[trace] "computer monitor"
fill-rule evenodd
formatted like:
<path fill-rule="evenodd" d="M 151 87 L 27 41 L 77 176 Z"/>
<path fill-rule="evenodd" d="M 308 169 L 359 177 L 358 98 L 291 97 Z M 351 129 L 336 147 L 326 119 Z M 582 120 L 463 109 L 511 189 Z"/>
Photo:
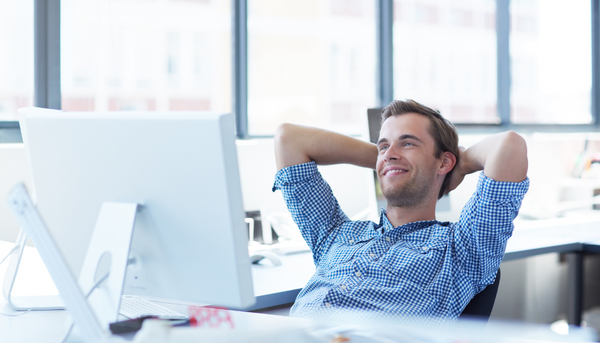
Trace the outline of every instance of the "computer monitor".
<path fill-rule="evenodd" d="M 31 170 L 37 208 L 76 278 L 80 273 L 96 220 L 102 204 L 110 201 L 139 203 L 141 209 L 136 217 L 130 255 L 130 264 L 127 271 L 124 293 L 190 304 L 210 304 L 242 309 L 255 303 L 252 283 L 234 133 L 234 119 L 232 115 L 198 112 L 67 112 L 34 108 L 19 109 L 20 124 Z"/>

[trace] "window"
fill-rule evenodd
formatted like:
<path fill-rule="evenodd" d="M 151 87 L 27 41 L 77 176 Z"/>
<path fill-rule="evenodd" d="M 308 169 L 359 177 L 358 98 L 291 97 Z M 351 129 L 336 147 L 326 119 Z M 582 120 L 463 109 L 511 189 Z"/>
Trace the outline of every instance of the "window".
<path fill-rule="evenodd" d="M 413 99 L 440 111 L 445 117 L 456 123 L 499 123 L 499 117 L 497 113 L 497 73 L 496 14 L 496 2 L 488 0 L 469 0 L 451 1 L 435 0 L 423 1 L 395 0 L 394 5 L 393 41 L 394 57 L 394 99 Z"/>
<path fill-rule="evenodd" d="M 512 82 L 511 95 L 511 118 L 514 123 L 588 124 L 593 122 L 591 108 L 592 64 L 591 41 L 591 9 L 589 0 L 511 0 L 511 17 L 510 45 Z"/>
<path fill-rule="evenodd" d="M 61 60 L 62 106 L 64 110 L 90 111 L 97 110 L 209 110 L 223 112 L 231 112 L 231 1 L 223 0 L 185 1 L 181 0 L 161 1 L 121 0 L 62 0 L 61 6 L 62 26 L 62 55 Z"/>
<path fill-rule="evenodd" d="M 362 133 L 366 124 L 366 112 L 368 108 L 376 106 L 376 49 L 375 0 L 311 0 L 307 1 L 287 0 L 248 0 L 248 135 L 273 135 L 278 123 L 289 122 L 318 126 L 349 134 Z"/>
<path fill-rule="evenodd" d="M 23 0 L 5 0 L 0 3 L 0 52 L 0 98 L 0 121 L 6 121 L 17 120 L 17 109 L 21 107 L 33 106 L 34 77 L 34 63 L 33 59 L 34 41 L 34 20 L 33 1 Z"/>
<path fill-rule="evenodd" d="M 437 109 L 456 124 L 485 124 L 486 129 L 596 130 L 600 121 L 600 64 L 599 41 L 592 42 L 592 29 L 600 38 L 600 0 L 318 0 L 51 0 L 53 10 L 60 7 L 61 19 L 48 21 L 50 33 L 57 31 L 60 22 L 61 46 L 50 37 L 48 54 L 33 55 L 34 16 L 42 18 L 49 14 L 29 0 L 2 0 L 0 4 L 0 119 L 0 128 L 16 128 L 16 108 L 33 105 L 34 88 L 51 99 L 37 102 L 44 106 L 61 106 L 66 110 L 209 110 L 221 112 L 237 111 L 239 137 L 271 136 L 279 122 L 289 122 L 317 126 L 348 134 L 362 134 L 366 129 L 366 108 L 385 106 L 391 99 L 411 98 Z M 34 64 L 48 67 L 48 80 L 34 85 Z M 464 129 L 481 130 L 481 125 L 463 125 Z M 58 59 L 61 64 L 60 80 L 56 68 Z M 547 124 L 580 124 L 561 127 Z"/>

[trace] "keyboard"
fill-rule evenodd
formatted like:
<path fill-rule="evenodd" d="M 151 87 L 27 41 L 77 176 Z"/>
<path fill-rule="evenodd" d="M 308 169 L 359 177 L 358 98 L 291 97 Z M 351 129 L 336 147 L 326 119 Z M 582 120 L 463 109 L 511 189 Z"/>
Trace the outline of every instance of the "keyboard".
<path fill-rule="evenodd" d="M 164 307 L 141 297 L 129 295 L 122 295 L 119 313 L 131 319 L 138 318 L 144 316 L 156 316 L 162 319 L 187 320 L 188 316 Z"/>

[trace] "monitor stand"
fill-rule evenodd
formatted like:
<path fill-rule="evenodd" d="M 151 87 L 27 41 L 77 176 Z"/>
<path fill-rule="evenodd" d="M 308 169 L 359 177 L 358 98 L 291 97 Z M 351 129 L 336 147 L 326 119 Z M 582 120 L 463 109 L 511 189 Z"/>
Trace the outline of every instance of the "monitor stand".
<path fill-rule="evenodd" d="M 74 322 L 82 333 L 81 341 L 97 343 L 106 342 L 109 332 L 107 323 L 118 316 L 118 311 L 133 229 L 138 207 L 136 203 L 103 203 L 84 262 L 84 268 L 93 270 L 82 273 L 79 283 L 74 278 L 71 271 L 30 199 L 23 184 L 18 184 L 10 192 L 7 200 L 9 207 L 26 233 L 36 242 L 38 250 L 71 315 L 63 341 L 69 336 Z M 101 300 L 109 299 L 108 307 L 93 308 L 94 304 L 90 304 L 90 296 L 97 293 L 101 296 Z M 81 284 L 85 284 L 89 281 L 92 286 L 82 292 Z"/>
<path fill-rule="evenodd" d="M 132 235 L 138 205 L 133 203 L 118 203 L 108 202 L 103 204 L 96 224 L 78 283 L 83 292 L 88 292 L 100 278 L 110 272 L 110 277 L 100 287 L 103 291 L 93 292 L 88 300 L 102 324 L 107 324 L 117 319 Z M 10 263 L 4 276 L 3 289 L 3 294 L 9 306 L 16 310 L 25 311 L 56 310 L 65 309 L 64 303 L 60 295 L 43 296 L 39 295 L 27 296 L 14 296 L 12 293 L 26 243 L 28 238 L 22 228 L 17 238 L 16 244 L 18 247 L 11 255 Z"/>
<path fill-rule="evenodd" d="M 11 253 L 10 261 L 4 276 L 2 293 L 4 297 L 7 301 L 8 305 L 15 310 L 23 311 L 32 310 L 30 311 L 47 310 L 57 310 L 64 309 L 65 307 L 64 303 L 59 295 L 54 295 L 44 296 L 40 295 L 24 296 L 14 296 L 12 293 L 18 273 L 23 254 L 28 237 L 21 227 L 15 245 L 19 247 Z"/>
<path fill-rule="evenodd" d="M 78 283 L 84 293 L 90 306 L 104 329 L 108 330 L 110 323 L 118 321 L 119 310 L 126 272 L 129 260 L 129 255 L 137 211 L 139 207 L 136 203 L 105 202 L 102 206 L 84 261 Z"/>

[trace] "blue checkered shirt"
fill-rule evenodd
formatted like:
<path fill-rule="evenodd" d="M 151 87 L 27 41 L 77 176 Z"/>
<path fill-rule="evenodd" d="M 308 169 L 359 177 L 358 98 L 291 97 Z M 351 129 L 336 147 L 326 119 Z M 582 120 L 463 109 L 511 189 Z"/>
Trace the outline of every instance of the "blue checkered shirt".
<path fill-rule="evenodd" d="M 519 183 L 499 182 L 487 178 L 482 172 L 475 192 L 462 211 L 459 221 L 455 223 L 432 221 L 415 222 L 393 228 L 384 211 L 378 224 L 371 221 L 351 221 L 340 207 L 329 186 L 318 171 L 316 164 L 312 162 L 281 169 L 276 175 L 273 190 L 280 189 L 294 220 L 312 251 L 316 272 L 299 294 L 289 314 L 304 317 L 329 317 L 340 309 L 361 310 L 380 315 L 409 318 L 433 318 L 444 321 L 456 320 L 473 296 L 495 281 L 497 271 L 504 254 L 507 240 L 512 235 L 513 223 L 529 185 L 529 179 Z"/>

